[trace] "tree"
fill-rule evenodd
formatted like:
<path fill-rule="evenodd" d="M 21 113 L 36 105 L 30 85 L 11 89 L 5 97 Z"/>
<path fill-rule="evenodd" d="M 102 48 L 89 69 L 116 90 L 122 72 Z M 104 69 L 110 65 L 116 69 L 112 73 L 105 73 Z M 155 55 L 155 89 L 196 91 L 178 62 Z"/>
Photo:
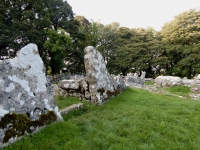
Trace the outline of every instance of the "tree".
<path fill-rule="evenodd" d="M 67 66 L 64 63 L 65 57 L 67 56 L 67 52 L 72 48 L 72 40 L 69 35 L 66 31 L 60 28 L 57 31 L 52 29 L 49 29 L 48 32 L 48 38 L 45 42 L 44 44 L 44 48 L 46 49 L 48 53 L 49 65 L 48 65 L 51 69 L 51 73 L 53 74 L 60 73 L 60 70 L 65 66 Z"/>
<path fill-rule="evenodd" d="M 171 44 L 172 44 L 191 45 L 199 43 L 200 39 L 200 24 L 199 26 L 200 20 L 200 11 L 194 10 L 196 9 L 191 9 L 191 10 L 183 12 L 176 16 L 175 17 L 173 20 L 167 23 L 162 27 L 161 34 L 163 36 L 163 40 L 168 42 Z"/>
<path fill-rule="evenodd" d="M 104 58 L 105 62 L 109 63 L 110 59 L 115 55 L 115 51 L 117 47 L 117 43 L 115 43 L 117 38 L 117 31 L 119 27 L 119 23 L 115 22 L 112 23 L 104 26 L 103 24 L 98 23 L 99 31 L 98 44 L 97 49 L 100 51 Z"/>
<path fill-rule="evenodd" d="M 91 24 L 88 19 L 87 19 L 83 16 L 75 16 L 75 18 L 78 22 L 79 20 L 80 25 L 80 29 L 81 31 L 86 33 L 87 32 L 88 32 L 90 24 Z"/>
<path fill-rule="evenodd" d="M 46 66 L 48 66 L 48 52 L 44 48 L 44 43 L 47 39 L 47 34 L 48 29 L 52 29 L 56 31 L 60 27 L 64 29 L 66 32 L 70 33 L 70 35 L 74 40 L 76 37 L 76 33 L 78 32 L 78 28 L 74 19 L 73 12 L 71 7 L 66 1 L 58 0 L 37 0 L 33 1 L 29 0 L 3 0 L 0 5 L 0 59 L 2 59 L 15 56 L 17 51 L 29 43 L 33 43 L 37 44 L 40 54 Z"/>
<path fill-rule="evenodd" d="M 161 34 L 163 38 L 163 41 L 167 43 L 167 45 L 166 54 L 170 61 L 170 66 L 168 69 L 168 74 L 173 74 L 182 77 L 186 76 L 186 77 L 190 78 L 196 74 L 196 73 L 200 73 L 198 68 L 199 64 L 199 59 L 200 59 L 199 55 L 198 48 L 200 41 L 200 25 L 199 27 L 200 19 L 200 11 L 193 9 L 192 10 L 186 11 L 178 15 L 171 21 L 167 23 L 162 27 Z"/>
<path fill-rule="evenodd" d="M 112 73 L 121 73 L 125 75 L 129 72 L 137 72 L 146 71 L 146 77 L 154 77 L 155 75 L 153 70 L 151 69 L 156 66 L 160 66 L 157 70 L 157 74 L 161 68 L 166 68 L 168 63 L 168 58 L 164 55 L 166 51 L 161 40 L 161 38 L 158 32 L 157 32 L 152 28 L 143 29 L 143 28 L 134 29 L 130 29 L 125 27 L 120 27 L 117 31 L 117 37 L 115 42 L 117 47 L 115 53 L 112 57 L 112 58 L 107 65 L 109 69 Z"/>
<path fill-rule="evenodd" d="M 40 51 L 40 46 L 43 45 L 44 39 L 45 41 L 46 28 L 49 27 L 50 23 L 48 16 L 49 15 L 46 9 L 45 9 L 48 2 L 47 0 L 42 1 L 38 0 L 33 1 L 29 0 L 12 0 L 8 1 L 6 0 L 2 0 L 0 6 L 0 59 L 4 59 L 6 55 L 6 57 L 14 57 L 16 53 L 16 51 L 27 44 L 32 42 L 37 44 Z"/>

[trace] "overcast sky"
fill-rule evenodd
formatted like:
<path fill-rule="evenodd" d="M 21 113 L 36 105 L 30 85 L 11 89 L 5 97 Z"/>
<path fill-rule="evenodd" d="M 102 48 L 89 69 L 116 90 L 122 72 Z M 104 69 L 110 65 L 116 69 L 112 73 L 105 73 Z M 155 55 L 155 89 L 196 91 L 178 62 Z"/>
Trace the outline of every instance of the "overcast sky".
<path fill-rule="evenodd" d="M 73 12 L 77 15 L 85 16 L 89 21 L 93 20 L 94 21 L 98 21 L 105 25 L 114 22 L 119 22 L 121 26 L 124 26 L 130 28 L 138 28 L 142 27 L 143 28 L 152 27 L 158 31 L 159 31 L 164 24 L 165 23 L 172 20 L 175 16 L 182 12 L 195 8 L 200 9 L 200 0 L 67 0 L 72 8 Z"/>

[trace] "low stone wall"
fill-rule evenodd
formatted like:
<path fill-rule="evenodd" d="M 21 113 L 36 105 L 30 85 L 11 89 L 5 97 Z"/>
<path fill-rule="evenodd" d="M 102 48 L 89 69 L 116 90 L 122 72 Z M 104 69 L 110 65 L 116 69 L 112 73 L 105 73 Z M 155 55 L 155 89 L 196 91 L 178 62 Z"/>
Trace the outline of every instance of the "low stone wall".
<path fill-rule="evenodd" d="M 73 75 L 70 73 L 59 73 L 61 74 L 51 75 L 47 75 L 48 80 L 52 83 L 55 84 L 53 83 L 57 83 L 62 80 L 70 80 L 70 79 L 74 80 L 79 79 L 84 77 L 84 75 L 80 75 L 78 74 Z"/>
<path fill-rule="evenodd" d="M 128 73 L 126 77 L 125 76 L 125 81 L 127 85 L 132 84 L 142 84 L 143 85 L 145 81 L 145 78 L 146 72 L 141 71 L 143 72 L 142 73 L 140 77 L 139 77 L 137 73 L 132 74 L 134 73 Z"/>
<path fill-rule="evenodd" d="M 158 76 L 155 80 L 155 85 L 159 87 L 167 87 L 176 86 L 180 86 L 180 85 L 192 87 L 193 85 L 193 87 L 198 86 L 199 88 L 200 84 L 200 80 L 198 78 L 190 79 L 185 78 L 181 79 L 180 77 L 172 76 Z"/>
<path fill-rule="evenodd" d="M 100 104 L 100 105 L 107 100 L 112 96 L 114 96 L 126 90 L 126 86 L 123 80 L 118 76 L 113 79 L 113 82 L 116 82 L 116 89 L 118 89 L 118 91 L 112 93 L 109 91 L 105 92 L 105 89 L 103 88 L 98 89 L 97 91 L 103 100 L 102 99 L 102 103 L 98 103 L 98 101 L 93 101 L 92 98 L 90 91 L 90 86 L 88 81 L 86 77 L 76 80 L 64 80 L 60 81 L 58 85 L 55 85 L 54 83 L 53 88 L 55 93 L 53 94 L 58 95 L 65 97 L 68 96 L 73 97 L 77 97 L 81 100 L 85 99 L 86 100 L 90 101 L 94 103 Z"/>

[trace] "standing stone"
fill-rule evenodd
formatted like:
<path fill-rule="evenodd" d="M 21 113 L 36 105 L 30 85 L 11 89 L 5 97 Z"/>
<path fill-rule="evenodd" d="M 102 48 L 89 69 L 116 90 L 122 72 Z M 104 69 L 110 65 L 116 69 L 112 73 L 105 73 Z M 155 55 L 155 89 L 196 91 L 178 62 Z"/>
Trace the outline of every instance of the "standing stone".
<path fill-rule="evenodd" d="M 118 86 L 120 89 L 120 91 L 125 91 L 127 87 L 126 86 L 125 82 L 124 81 L 120 76 L 119 74 L 118 76 L 114 77 L 115 81 L 117 82 Z"/>
<path fill-rule="evenodd" d="M 101 104 L 113 95 L 115 95 L 121 92 L 117 82 L 112 78 L 110 76 L 106 68 L 106 65 L 102 56 L 100 52 L 97 51 L 94 47 L 90 46 L 89 46 L 85 48 L 84 52 L 85 54 L 84 59 L 86 74 L 87 80 L 89 84 L 89 90 L 91 98 L 91 102 Z"/>
<path fill-rule="evenodd" d="M 54 111 L 58 118 L 62 119 L 55 101 L 51 85 L 47 80 L 45 75 L 45 71 L 42 59 L 40 58 L 37 46 L 34 44 L 29 44 L 23 48 L 18 52 L 16 57 L 13 59 L 1 60 L 0 63 L 0 118 L 4 116 L 5 114 L 14 112 L 18 114 L 25 114 L 32 120 L 37 120 L 41 114 L 45 114 L 49 111 Z"/>
<path fill-rule="evenodd" d="M 125 79 L 125 81 L 128 85 L 131 84 L 139 84 L 144 85 L 146 72 L 144 71 L 142 71 L 142 75 L 139 77 L 137 73 L 134 73 L 134 76 L 132 73 L 128 73 Z"/>
<path fill-rule="evenodd" d="M 142 71 L 142 75 L 140 77 L 139 84 L 140 84 L 144 85 L 146 72 L 144 71 Z"/>

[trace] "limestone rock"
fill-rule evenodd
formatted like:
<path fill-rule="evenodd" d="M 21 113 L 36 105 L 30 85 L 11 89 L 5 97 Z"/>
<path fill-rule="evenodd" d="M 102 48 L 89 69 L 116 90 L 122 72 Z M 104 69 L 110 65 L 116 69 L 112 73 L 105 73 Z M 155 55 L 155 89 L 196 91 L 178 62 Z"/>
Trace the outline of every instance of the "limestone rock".
<path fill-rule="evenodd" d="M 58 87 L 62 88 L 63 89 L 71 89 L 78 90 L 79 88 L 79 82 L 78 84 L 77 80 L 63 80 L 59 82 Z"/>
<path fill-rule="evenodd" d="M 17 56 L 13 59 L 9 59 L 0 61 L 0 120 L 5 114 L 13 112 L 17 114 L 24 114 L 28 116 L 32 121 L 39 119 L 41 114 L 45 114 L 49 111 L 54 111 L 60 121 L 62 118 L 55 101 L 53 91 L 50 83 L 47 79 L 45 75 L 45 71 L 42 59 L 40 58 L 37 46 L 34 44 L 29 44 L 24 47 L 19 51 L 18 50 Z M 5 135 L 1 131 L 1 135 Z"/>
<path fill-rule="evenodd" d="M 161 87 L 167 87 L 181 85 L 183 84 L 182 79 L 180 77 L 170 76 L 158 76 L 155 80 L 155 85 Z"/>
<path fill-rule="evenodd" d="M 114 76 L 115 81 L 117 82 L 118 86 L 120 89 L 120 91 L 125 91 L 127 87 L 124 81 L 120 76 L 116 76 L 115 78 Z"/>
<path fill-rule="evenodd" d="M 23 48 L 19 51 L 14 59 L 11 59 L 0 61 L 0 95 L 1 99 L 0 104 L 0 116 L 4 116 L 6 113 L 11 112 L 26 114 L 30 117 L 31 120 L 36 120 L 39 116 L 35 114 L 36 107 L 40 112 L 42 114 L 49 110 L 51 110 L 55 112 L 60 119 L 61 117 L 60 113 L 58 112 L 58 108 L 55 102 L 53 93 L 52 88 L 50 84 L 47 80 L 45 75 L 43 62 L 39 55 L 37 47 L 35 44 L 29 44 Z"/>
<path fill-rule="evenodd" d="M 63 91 L 62 93 L 63 89 L 59 88 L 57 84 L 52 84 L 53 91 L 55 96 L 62 95 Z"/>
<path fill-rule="evenodd" d="M 87 79 L 89 86 L 89 90 L 91 98 L 91 101 L 96 103 L 101 104 L 113 95 L 115 95 L 121 92 L 117 82 L 112 78 L 110 76 L 107 70 L 106 65 L 102 56 L 100 52 L 97 51 L 94 47 L 90 46 L 89 46 L 85 48 L 84 52 L 85 54 L 84 59 L 86 74 Z"/>
<path fill-rule="evenodd" d="M 134 76 L 132 73 L 128 73 L 125 79 L 125 81 L 128 85 L 131 84 L 142 84 L 143 85 L 145 81 L 145 77 L 146 73 L 145 71 L 142 71 L 142 75 L 139 77 L 137 73 L 134 73 Z"/>
<path fill-rule="evenodd" d="M 128 73 L 125 79 L 126 83 L 134 83 L 139 84 L 139 80 L 138 75 L 136 72 L 134 75 L 132 73 Z"/>
<path fill-rule="evenodd" d="M 142 71 L 142 75 L 140 77 L 139 84 L 142 84 L 143 85 L 145 81 L 145 77 L 146 73 L 145 71 Z"/>
<path fill-rule="evenodd" d="M 200 74 L 198 74 L 196 78 L 198 80 L 200 80 Z"/>

